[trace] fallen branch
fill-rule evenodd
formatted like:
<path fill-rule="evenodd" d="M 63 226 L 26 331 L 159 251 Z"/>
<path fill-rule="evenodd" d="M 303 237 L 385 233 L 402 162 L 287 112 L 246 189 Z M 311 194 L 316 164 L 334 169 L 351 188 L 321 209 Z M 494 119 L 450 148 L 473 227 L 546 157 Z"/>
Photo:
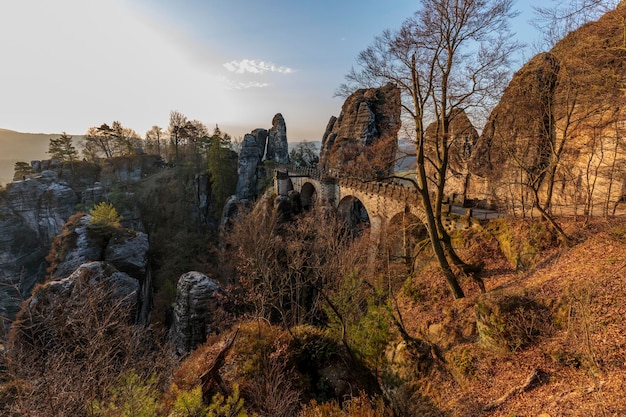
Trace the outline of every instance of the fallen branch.
<path fill-rule="evenodd" d="M 202 390 L 203 400 L 207 401 L 211 400 L 210 394 L 214 386 L 217 384 L 224 396 L 228 396 L 231 393 L 219 374 L 219 371 L 225 363 L 226 357 L 238 334 L 239 328 L 237 329 L 232 337 L 225 345 L 215 358 L 209 369 L 200 376 Z"/>
<path fill-rule="evenodd" d="M 483 407 L 483 411 L 490 411 L 498 407 L 507 401 L 511 397 L 520 393 L 528 390 L 534 386 L 537 383 L 541 381 L 541 373 L 542 373 L 539 369 L 535 368 L 531 373 L 523 384 L 510 390 L 506 394 Z"/>

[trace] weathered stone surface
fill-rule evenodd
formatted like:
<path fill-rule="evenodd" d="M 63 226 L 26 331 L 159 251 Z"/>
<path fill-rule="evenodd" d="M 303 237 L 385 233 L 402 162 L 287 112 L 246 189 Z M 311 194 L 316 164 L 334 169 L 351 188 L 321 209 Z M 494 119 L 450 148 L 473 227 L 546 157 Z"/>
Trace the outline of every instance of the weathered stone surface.
<path fill-rule="evenodd" d="M 85 215 L 80 217 L 71 219 L 66 225 L 64 231 L 59 239 L 55 241 L 52 248 L 52 252 L 58 254 L 59 258 L 52 260 L 51 278 L 65 278 L 72 274 L 80 265 L 93 261 L 101 261 L 104 250 L 104 242 L 96 239 L 88 234 L 89 217 Z"/>
<path fill-rule="evenodd" d="M 251 133 L 255 138 L 259 151 L 261 159 L 265 158 L 266 149 L 269 133 L 267 129 L 257 128 L 252 131 Z"/>
<path fill-rule="evenodd" d="M 472 161 L 472 171 L 476 174 L 488 179 L 500 179 L 511 183 L 510 175 L 517 175 L 521 164 L 529 169 L 538 169 L 546 163 L 546 159 L 549 155 L 549 143 L 554 123 L 549 107 L 553 99 L 560 65 L 556 57 L 549 53 L 544 53 L 535 57 L 518 71 L 505 91 L 500 102 L 492 112 L 477 144 Z"/>
<path fill-rule="evenodd" d="M 626 3 L 622 2 L 616 9 L 606 14 L 596 22 L 591 22 L 570 33 L 549 52 L 536 55 L 516 73 L 490 117 L 476 146 L 471 164 L 470 197 L 488 201 L 503 209 L 518 210 L 530 210 L 537 204 L 529 184 L 540 184 L 538 192 L 541 205 L 550 208 L 554 214 L 574 214 L 611 215 L 620 205 L 624 208 L 626 201 L 626 174 L 623 169 L 626 164 L 626 147 L 620 129 L 626 119 L 623 89 L 626 72 L 623 44 L 623 21 L 626 17 Z"/>
<path fill-rule="evenodd" d="M 148 254 L 149 246 L 148 237 L 145 233 L 128 230 L 123 233 L 113 235 L 106 247 L 104 254 L 104 260 L 113 265 L 119 270 L 126 273 L 135 278 L 141 279 L 145 276 L 148 266 Z"/>
<path fill-rule="evenodd" d="M 462 202 L 466 196 L 468 183 L 470 174 L 468 165 L 473 151 L 479 136 L 475 128 L 469 119 L 465 111 L 461 109 L 453 110 L 449 118 L 449 132 L 448 141 L 449 145 L 448 176 L 446 182 L 446 194 L 456 194 L 460 196 L 459 198 Z M 439 122 L 433 122 L 427 128 L 425 132 L 425 154 L 434 156 L 436 152 L 437 135 Z M 426 166 L 427 174 L 432 178 L 436 178 L 433 166 L 428 163 Z"/>
<path fill-rule="evenodd" d="M 127 309 L 136 310 L 138 303 L 139 281 L 125 273 L 117 270 L 107 262 L 89 262 L 81 265 L 69 276 L 63 279 L 50 281 L 41 287 L 46 288 L 48 291 L 36 291 L 31 298 L 30 305 L 42 302 L 43 298 L 42 292 L 49 298 L 51 304 L 55 304 L 51 297 L 68 298 L 72 298 L 77 296 L 82 289 L 77 288 L 76 285 L 79 281 L 90 286 L 94 286 L 100 283 L 106 283 L 105 288 L 110 295 L 116 302 L 119 306 Z M 87 301 L 79 299 L 75 301 Z"/>
<path fill-rule="evenodd" d="M 225 307 L 227 303 L 227 295 L 224 289 L 216 282 L 202 273 L 192 271 L 184 274 L 179 278 L 171 333 L 171 340 L 177 354 L 183 357 L 190 352 L 198 345 L 204 342 L 207 336 L 219 330 L 219 321 L 225 317 Z"/>
<path fill-rule="evenodd" d="M 10 320 L 14 317 L 22 298 L 29 295 L 35 283 L 42 280 L 45 274 L 45 255 L 49 250 L 52 239 L 61 229 L 74 210 L 77 200 L 76 194 L 66 184 L 54 182 L 55 174 L 47 170 L 46 175 L 8 184 L 4 193 L 0 200 L 0 315 Z"/>
<path fill-rule="evenodd" d="M 267 143 L 266 160 L 274 161 L 278 164 L 289 164 L 289 156 L 286 125 L 282 114 L 278 113 L 274 117 L 272 121 L 272 126 L 269 131 L 269 135 Z"/>
<path fill-rule="evenodd" d="M 113 230 L 108 233 L 89 231 L 89 215 L 82 215 L 71 219 L 65 227 L 60 237 L 55 241 L 51 251 L 54 255 L 51 267 L 53 278 L 59 278 L 68 276 L 82 264 L 93 261 L 106 261 L 117 269 L 130 275 L 142 283 L 148 270 L 148 252 L 149 248 L 148 237 L 145 233 L 122 228 Z"/>
<path fill-rule="evenodd" d="M 15 346 L 28 350 L 33 350 L 33 354 L 45 354 L 41 349 L 53 348 L 57 343 L 70 343 L 74 341 L 64 339 L 66 326 L 78 326 L 87 318 L 80 315 L 91 314 L 110 314 L 112 310 L 116 312 L 117 321 L 122 323 L 126 320 L 130 324 L 135 323 L 138 309 L 138 295 L 140 286 L 137 280 L 103 262 L 92 262 L 81 265 L 76 271 L 66 278 L 47 282 L 37 287 L 30 298 L 23 304 L 12 329 L 11 338 Z"/>
<path fill-rule="evenodd" d="M 239 154 L 238 169 L 238 180 L 236 192 L 237 197 L 241 200 L 250 200 L 255 198 L 257 194 L 257 177 L 258 167 L 261 162 L 260 152 L 255 137 L 251 134 L 246 134 L 243 139 L 242 148 Z"/>
<path fill-rule="evenodd" d="M 380 177 L 392 173 L 397 147 L 397 134 L 401 126 L 400 115 L 401 108 L 400 97 L 400 90 L 394 85 L 390 83 L 380 88 L 362 89 L 358 90 L 346 99 L 338 118 L 331 117 L 323 137 L 320 158 L 320 166 L 331 173 L 359 174 L 363 176 Z"/>

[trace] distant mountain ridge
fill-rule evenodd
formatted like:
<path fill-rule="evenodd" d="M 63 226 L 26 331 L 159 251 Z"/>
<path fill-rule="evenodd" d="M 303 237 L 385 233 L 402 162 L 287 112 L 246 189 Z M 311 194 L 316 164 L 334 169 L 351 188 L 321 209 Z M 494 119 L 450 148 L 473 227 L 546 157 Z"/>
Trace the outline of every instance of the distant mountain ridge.
<path fill-rule="evenodd" d="M 0 186 L 12 181 L 15 162 L 22 161 L 29 162 L 32 160 L 40 160 L 48 158 L 47 151 L 50 138 L 58 138 L 61 133 L 26 133 L 0 128 Z M 71 135 L 77 139 L 82 138 L 82 135 Z"/>

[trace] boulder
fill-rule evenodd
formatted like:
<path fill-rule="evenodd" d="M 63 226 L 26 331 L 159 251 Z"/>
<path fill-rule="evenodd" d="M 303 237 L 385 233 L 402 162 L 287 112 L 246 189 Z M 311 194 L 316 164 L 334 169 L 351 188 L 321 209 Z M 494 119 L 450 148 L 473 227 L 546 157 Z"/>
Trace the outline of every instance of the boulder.
<path fill-rule="evenodd" d="M 94 329 L 86 328 L 84 323 L 99 323 L 108 319 L 113 325 L 101 330 L 107 332 L 114 331 L 113 327 L 123 324 L 135 324 L 138 307 L 139 281 L 103 262 L 90 262 L 82 265 L 67 278 L 47 282 L 37 287 L 30 298 L 24 302 L 11 329 L 10 338 L 14 349 L 30 356 L 29 360 L 36 360 L 38 356 L 45 357 L 47 350 L 78 343 L 89 343 L 89 340 L 75 340 L 76 336 L 90 332 Z M 113 312 L 115 319 L 111 320 Z"/>
<path fill-rule="evenodd" d="M 197 346 L 205 341 L 207 336 L 220 330 L 220 321 L 224 319 L 227 300 L 227 293 L 218 283 L 200 272 L 191 271 L 184 274 L 179 278 L 173 314 L 173 321 L 170 335 L 176 354 L 180 356 L 185 356 Z"/>
<path fill-rule="evenodd" d="M 267 149 L 265 159 L 276 162 L 278 164 L 289 164 L 289 152 L 288 147 L 286 125 L 282 114 L 277 113 L 272 120 L 272 126 L 269 131 L 269 135 L 267 143 Z"/>
<path fill-rule="evenodd" d="M 322 145 L 320 153 L 320 167 L 332 174 L 343 174 L 371 177 L 380 177 L 392 173 L 397 149 L 397 135 L 401 125 L 400 115 L 401 111 L 400 90 L 394 84 L 390 83 L 380 88 L 359 89 L 347 98 L 343 105 L 339 118 L 331 116 L 322 140 Z"/>

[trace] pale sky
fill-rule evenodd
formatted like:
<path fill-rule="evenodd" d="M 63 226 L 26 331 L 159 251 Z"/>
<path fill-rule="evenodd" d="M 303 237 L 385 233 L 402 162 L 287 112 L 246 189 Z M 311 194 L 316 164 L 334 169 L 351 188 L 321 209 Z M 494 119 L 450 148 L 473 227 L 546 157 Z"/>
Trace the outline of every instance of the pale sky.
<path fill-rule="evenodd" d="M 333 93 L 355 61 L 357 54 L 385 29 L 395 29 L 416 10 L 416 0 L 55 0 L 0 0 L 0 128 L 33 133 L 58 133 L 83 134 L 88 128 L 117 120 L 143 135 L 153 125 L 167 127 L 170 110 L 178 110 L 189 118 L 203 121 L 210 129 L 216 124 L 236 138 L 258 127 L 270 128 L 273 114 L 282 113 L 286 122 L 289 141 L 320 140 L 329 117 L 339 113 L 343 99 L 333 97 Z M 523 13 L 512 23 L 519 39 L 530 44 L 538 35 L 527 23 L 532 16 L 531 6 L 543 3 L 535 0 L 518 0 L 515 7 Z M 528 49 L 524 54 L 527 60 L 533 53 Z"/>

